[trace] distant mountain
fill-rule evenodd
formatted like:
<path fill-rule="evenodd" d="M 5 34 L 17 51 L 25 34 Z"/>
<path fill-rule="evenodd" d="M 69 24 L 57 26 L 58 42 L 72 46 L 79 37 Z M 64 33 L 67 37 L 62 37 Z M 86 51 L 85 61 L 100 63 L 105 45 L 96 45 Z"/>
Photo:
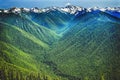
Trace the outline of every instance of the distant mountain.
<path fill-rule="evenodd" d="M 78 11 L 81 11 L 86 10 L 86 12 L 89 12 L 98 10 L 103 12 L 110 11 L 116 12 L 120 12 L 120 7 L 109 7 L 101 8 L 97 7 L 89 8 L 85 8 L 77 6 L 72 5 L 68 5 L 65 7 L 55 7 L 41 8 L 35 7 L 30 9 L 26 8 L 19 8 L 15 7 L 8 9 L 0 9 L 0 12 L 3 13 L 15 13 L 28 12 L 40 13 L 53 11 L 56 10 L 71 13 L 69 14 L 74 14 Z"/>
<path fill-rule="evenodd" d="M 92 8 L 84 8 L 77 6 L 69 5 L 65 7 L 50 7 L 41 9 L 36 7 L 31 9 L 23 8 L 16 8 L 16 7 L 5 10 L 6 9 L 0 9 L 0 75 L 0 79 L 3 80 L 120 80 L 120 51 L 119 49 L 120 45 L 120 7 L 109 8 L 111 7 L 101 8 L 96 7 Z"/>

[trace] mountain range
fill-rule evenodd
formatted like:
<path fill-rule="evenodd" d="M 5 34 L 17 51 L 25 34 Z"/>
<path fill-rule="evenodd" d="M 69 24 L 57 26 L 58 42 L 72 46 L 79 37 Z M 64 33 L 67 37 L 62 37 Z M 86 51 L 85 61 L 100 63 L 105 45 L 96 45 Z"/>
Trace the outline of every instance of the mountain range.
<path fill-rule="evenodd" d="M 116 7 L 112 8 L 111 7 L 101 8 L 97 7 L 91 8 L 84 8 L 77 6 L 69 5 L 65 7 L 57 7 L 39 8 L 35 7 L 30 9 L 24 8 L 16 8 L 16 7 L 8 9 L 0 9 L 0 75 L 0 80 L 120 80 L 120 48 L 120 7 Z"/>

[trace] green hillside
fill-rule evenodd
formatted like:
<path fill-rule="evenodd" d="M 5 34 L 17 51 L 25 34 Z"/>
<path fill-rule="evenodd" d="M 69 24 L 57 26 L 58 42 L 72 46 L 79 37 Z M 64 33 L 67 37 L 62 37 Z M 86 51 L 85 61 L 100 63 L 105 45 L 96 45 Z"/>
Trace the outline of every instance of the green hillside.
<path fill-rule="evenodd" d="M 28 18 L 40 25 L 47 27 L 49 29 L 53 30 L 57 33 L 61 33 L 65 31 L 68 27 L 70 23 L 70 20 L 71 22 L 74 17 L 74 15 L 67 13 L 63 13 L 57 10 L 53 10 L 55 11 L 51 11 L 40 13 L 31 13 L 33 12 L 29 13 L 26 14 L 25 12 L 25 14 L 27 17 Z"/>
<path fill-rule="evenodd" d="M 15 14 L 11 13 L 7 14 L 2 14 L 1 12 L 0 17 L 0 21 L 10 24 L 16 26 L 25 31 L 35 36 L 35 37 L 48 44 L 51 44 L 58 39 L 59 39 L 59 35 L 54 32 L 56 31 L 53 31 L 43 26 L 39 25 L 33 21 L 31 20 L 27 17 L 25 17 L 26 15 L 23 16 L 22 14 Z"/>
<path fill-rule="evenodd" d="M 10 13 L 0 13 L 0 80 L 120 80 L 120 48 L 120 19 L 103 12 L 91 13 L 87 13 L 75 15 L 54 10 L 55 11 L 49 11 L 45 13 L 22 12 L 18 14 Z"/>
<path fill-rule="evenodd" d="M 119 49 L 120 45 L 119 40 L 120 42 L 120 23 L 115 23 L 114 20 L 118 20 L 113 17 L 111 17 L 106 15 L 106 18 L 105 18 L 103 12 L 101 15 L 100 13 L 98 14 L 94 17 L 93 16 L 93 14 L 89 13 L 80 18 L 81 21 L 78 21 L 78 24 L 77 24 L 71 28 L 69 30 L 58 42 L 53 45 L 53 48 L 50 53 L 51 59 L 51 61 L 57 65 L 57 70 L 62 71 L 59 73 L 60 72 L 55 72 L 59 75 L 60 75 L 71 78 L 69 79 L 71 80 L 75 80 L 69 76 L 74 76 L 82 80 L 119 80 L 120 78 L 120 69 L 119 67 L 120 63 L 119 58 L 120 60 L 120 54 L 119 56 L 120 51 Z M 85 23 L 81 22 L 83 18 L 85 20 L 84 16 L 85 17 L 92 17 L 92 18 L 86 18 L 89 19 L 83 22 Z M 109 21 L 109 19 L 114 19 L 113 21 Z M 66 76 L 64 75 L 67 74 Z M 102 18 L 103 16 L 104 18 Z M 78 80 L 77 78 L 76 80 Z"/>
<path fill-rule="evenodd" d="M 43 53 L 45 53 L 45 51 L 49 49 L 49 45 L 43 42 L 39 39 L 32 35 L 33 34 L 28 33 L 21 29 L 16 26 L 11 25 L 6 23 L 1 22 L 0 25 L 0 56 L 0 64 L 1 66 L 0 70 L 2 71 L 1 75 L 3 73 L 6 73 L 0 76 L 8 76 L 8 78 L 3 80 L 9 80 L 9 76 L 8 75 L 10 69 L 10 72 L 15 72 L 10 74 L 12 75 L 15 74 L 16 76 L 14 78 L 18 75 L 23 75 L 23 79 L 22 80 L 28 76 L 33 75 L 33 79 L 35 75 L 36 79 L 38 77 L 38 73 L 40 73 L 41 77 L 41 78 L 45 76 L 46 79 L 46 75 L 51 75 L 53 80 L 54 77 L 56 80 L 57 76 L 56 78 L 55 76 L 50 69 L 48 69 L 46 65 L 44 65 L 41 61 L 44 57 L 43 58 Z M 17 79 L 20 80 L 22 79 Z M 35 80 L 34 78 L 33 80 Z M 48 78 L 47 80 L 49 80 Z M 10 66 L 12 67 L 9 67 Z M 49 79 L 49 76 L 48 77 Z"/>

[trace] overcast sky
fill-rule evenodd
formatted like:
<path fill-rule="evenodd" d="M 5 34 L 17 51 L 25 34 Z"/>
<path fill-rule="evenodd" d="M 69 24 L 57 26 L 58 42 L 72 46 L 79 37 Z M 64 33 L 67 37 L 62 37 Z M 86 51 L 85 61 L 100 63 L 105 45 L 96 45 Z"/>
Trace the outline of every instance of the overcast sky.
<path fill-rule="evenodd" d="M 41 8 L 53 6 L 60 6 L 64 7 L 65 5 L 69 3 L 70 4 L 78 6 L 87 7 L 92 7 L 96 6 L 101 7 L 109 7 L 107 6 L 114 7 L 120 7 L 120 0 L 0 0 L 0 8 L 4 8 L 17 7 L 27 7 L 25 8 L 37 7 Z"/>

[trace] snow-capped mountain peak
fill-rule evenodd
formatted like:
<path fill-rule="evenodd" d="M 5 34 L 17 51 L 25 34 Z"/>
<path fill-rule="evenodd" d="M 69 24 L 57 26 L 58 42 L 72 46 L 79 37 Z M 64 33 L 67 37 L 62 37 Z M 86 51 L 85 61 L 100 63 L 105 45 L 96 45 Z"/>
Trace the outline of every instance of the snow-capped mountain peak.
<path fill-rule="evenodd" d="M 8 9 L 0 9 L 0 13 L 17 13 L 18 14 L 24 12 L 31 12 L 38 13 L 47 12 L 47 13 L 51 11 L 57 10 L 65 13 L 76 14 L 80 12 L 84 12 L 82 11 L 86 12 L 99 11 L 105 12 L 108 11 L 115 11 L 120 13 L 120 7 L 112 7 L 114 8 L 110 7 L 102 8 L 97 7 L 89 8 L 85 8 L 77 6 L 72 5 L 68 5 L 65 7 L 54 7 L 42 8 L 38 8 L 36 7 L 28 9 L 29 8 L 18 8 L 16 7 Z"/>
<path fill-rule="evenodd" d="M 65 7 L 63 7 L 59 10 L 70 13 L 71 14 L 75 14 L 76 12 L 84 10 L 84 8 L 78 6 L 68 5 Z"/>
<path fill-rule="evenodd" d="M 16 13 L 20 13 L 21 11 L 21 9 L 16 7 L 12 7 L 14 8 L 10 8 L 9 11 L 9 12 Z"/>
<path fill-rule="evenodd" d="M 100 8 L 99 10 L 103 12 L 107 11 L 106 10 L 105 8 Z"/>
<path fill-rule="evenodd" d="M 4 13 L 9 13 L 9 11 L 7 10 L 3 10 Z"/>
<path fill-rule="evenodd" d="M 33 7 L 35 8 L 31 8 L 30 11 L 35 13 L 39 13 L 43 11 L 37 7 Z"/>
<path fill-rule="evenodd" d="M 24 12 L 29 12 L 31 10 L 27 8 L 21 8 L 21 11 Z"/>

